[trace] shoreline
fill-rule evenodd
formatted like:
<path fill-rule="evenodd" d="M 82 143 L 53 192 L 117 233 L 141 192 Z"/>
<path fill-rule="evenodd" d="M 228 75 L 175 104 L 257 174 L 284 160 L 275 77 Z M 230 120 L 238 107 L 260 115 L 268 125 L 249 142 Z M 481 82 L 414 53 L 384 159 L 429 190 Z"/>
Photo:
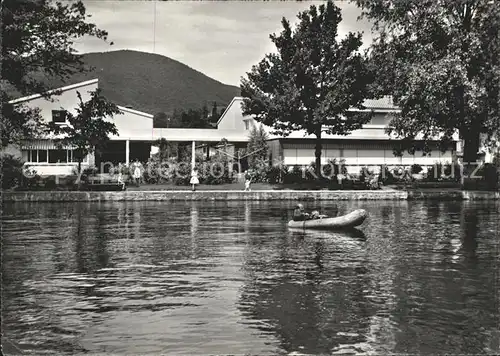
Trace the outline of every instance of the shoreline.
<path fill-rule="evenodd" d="M 2 202 L 90 202 L 113 201 L 211 201 L 284 200 L 300 200 L 304 201 L 325 200 L 443 200 L 461 201 L 472 200 L 500 200 L 500 191 L 467 191 L 457 190 L 439 191 L 411 190 L 394 190 L 351 190 L 339 191 L 317 190 L 261 190 L 248 192 L 231 190 L 206 190 L 193 192 L 186 190 L 136 190 L 115 192 L 110 191 L 22 191 L 2 192 Z"/>

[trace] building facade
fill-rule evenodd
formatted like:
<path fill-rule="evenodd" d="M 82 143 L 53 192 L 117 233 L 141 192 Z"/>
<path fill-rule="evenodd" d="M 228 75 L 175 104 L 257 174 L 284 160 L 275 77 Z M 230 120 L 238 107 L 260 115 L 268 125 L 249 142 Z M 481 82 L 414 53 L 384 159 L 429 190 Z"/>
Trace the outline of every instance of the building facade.
<path fill-rule="evenodd" d="M 98 155 L 90 154 L 83 161 L 83 167 L 96 166 L 100 172 L 105 172 L 107 166 L 123 163 L 127 164 L 137 159 L 145 163 L 155 151 L 154 143 L 161 138 L 171 142 L 183 143 L 192 147 L 192 162 L 196 152 L 202 152 L 208 157 L 217 151 L 217 144 L 224 140 L 229 146 L 229 154 L 237 160 L 240 151 L 246 147 L 252 128 L 259 124 L 252 117 L 243 115 L 242 108 L 243 97 L 234 97 L 220 118 L 215 129 L 153 128 L 153 115 L 135 110 L 129 107 L 118 106 L 122 114 L 108 119 L 115 124 L 119 134 L 111 136 L 105 151 Z M 324 134 L 322 138 L 322 165 L 331 160 L 343 161 L 349 172 L 356 173 L 363 167 L 368 166 L 379 167 L 380 165 L 409 167 L 413 164 L 430 166 L 436 163 L 451 163 L 456 159 L 458 138 L 443 153 L 439 150 L 438 141 L 431 142 L 432 151 L 424 156 L 421 151 L 411 155 L 405 152 L 401 158 L 394 155 L 393 150 L 398 146 L 399 140 L 388 135 L 385 130 L 393 114 L 399 111 L 391 101 L 390 96 L 377 100 L 369 100 L 365 102 L 366 110 L 374 111 L 372 120 L 361 128 L 346 136 L 340 136 Z M 51 137 L 45 137 L 37 140 L 25 141 L 4 151 L 19 156 L 40 175 L 69 175 L 74 173 L 78 164 L 71 146 L 61 150 L 56 147 Z M 94 79 L 58 89 L 61 93 L 50 100 L 38 95 L 16 99 L 10 103 L 41 109 L 40 113 L 44 121 L 53 121 L 58 124 L 65 125 L 63 111 L 75 112 L 78 105 L 77 91 L 81 94 L 84 101 L 90 99 L 90 93 L 98 88 L 98 80 Z M 270 127 L 265 127 L 269 135 L 270 157 L 274 164 L 283 164 L 287 166 L 307 166 L 315 160 L 315 136 L 299 131 L 294 132 L 286 137 L 272 135 Z"/>
<path fill-rule="evenodd" d="M 455 141 L 449 146 L 445 152 L 441 152 L 437 140 L 430 143 L 432 149 L 430 153 L 424 156 L 420 151 L 412 155 L 406 152 L 400 157 L 395 156 L 393 152 L 400 142 L 397 138 L 391 137 L 386 133 L 386 129 L 391 119 L 391 115 L 398 112 L 398 108 L 394 106 L 390 97 L 385 97 L 378 100 L 367 100 L 364 105 L 367 111 L 373 111 L 373 118 L 362 129 L 356 130 L 346 136 L 322 134 L 322 153 L 321 160 L 323 165 L 334 159 L 338 162 L 342 160 L 350 173 L 359 173 L 360 167 L 369 166 L 377 167 L 381 165 L 406 167 L 415 164 L 430 166 L 438 162 L 443 163 L 450 163 L 455 160 L 457 136 Z M 315 135 L 309 135 L 304 131 L 297 131 L 284 138 L 272 134 L 270 127 L 264 127 L 268 133 L 272 161 L 276 164 L 280 163 L 289 166 L 307 166 L 315 160 L 315 149 L 316 139 Z M 250 117 L 243 115 L 241 107 L 244 98 L 238 97 L 233 100 L 219 120 L 218 127 L 230 128 L 250 132 L 251 128 L 260 124 Z"/>

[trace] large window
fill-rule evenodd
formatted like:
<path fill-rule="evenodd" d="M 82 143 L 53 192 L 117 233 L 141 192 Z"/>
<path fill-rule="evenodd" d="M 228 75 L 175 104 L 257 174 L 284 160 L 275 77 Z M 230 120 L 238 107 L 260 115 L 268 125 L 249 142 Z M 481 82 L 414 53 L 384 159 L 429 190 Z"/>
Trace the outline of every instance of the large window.
<path fill-rule="evenodd" d="M 58 124 L 62 124 L 66 123 L 66 111 L 64 110 L 52 110 L 52 120 L 53 122 Z"/>
<path fill-rule="evenodd" d="M 55 149 L 57 150 L 48 150 L 49 162 L 50 163 L 67 163 L 68 161 L 68 151 L 66 150 L 59 150 Z"/>
<path fill-rule="evenodd" d="M 78 155 L 75 150 L 61 149 L 31 149 L 29 150 L 23 150 L 23 157 L 27 162 L 32 163 L 78 163 Z M 87 163 L 87 159 L 85 156 L 82 162 Z"/>

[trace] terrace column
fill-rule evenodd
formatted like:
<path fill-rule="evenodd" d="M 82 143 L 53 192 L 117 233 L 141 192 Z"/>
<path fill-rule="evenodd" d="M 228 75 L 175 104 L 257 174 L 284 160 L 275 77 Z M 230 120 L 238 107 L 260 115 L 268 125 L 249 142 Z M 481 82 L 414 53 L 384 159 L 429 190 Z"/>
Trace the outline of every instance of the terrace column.
<path fill-rule="evenodd" d="M 126 140 L 125 145 L 125 164 L 128 165 L 129 165 L 130 159 L 130 140 Z"/>
<path fill-rule="evenodd" d="M 192 150 L 191 165 L 193 169 L 195 165 L 195 141 L 192 141 Z"/>

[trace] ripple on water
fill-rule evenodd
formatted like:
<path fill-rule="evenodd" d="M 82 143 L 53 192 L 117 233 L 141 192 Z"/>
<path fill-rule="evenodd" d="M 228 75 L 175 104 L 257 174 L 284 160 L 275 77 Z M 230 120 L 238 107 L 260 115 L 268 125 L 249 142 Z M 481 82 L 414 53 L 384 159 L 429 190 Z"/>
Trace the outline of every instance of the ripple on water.
<path fill-rule="evenodd" d="M 306 355 L 329 354 L 486 354 L 499 349 L 498 291 L 494 278 L 498 270 L 498 240 L 493 238 L 498 221 L 498 207 L 485 203 L 387 202 L 338 202 L 341 211 L 364 207 L 371 216 L 358 232 L 338 233 L 315 231 L 289 231 L 281 215 L 293 206 L 287 202 L 194 202 L 173 204 L 152 202 L 81 204 L 15 204 L 4 207 L 2 248 L 3 320 L 5 335 L 25 352 L 38 355 L 47 354 L 109 353 L 116 354 L 213 354 Z M 328 210 L 327 202 L 321 208 Z"/>

